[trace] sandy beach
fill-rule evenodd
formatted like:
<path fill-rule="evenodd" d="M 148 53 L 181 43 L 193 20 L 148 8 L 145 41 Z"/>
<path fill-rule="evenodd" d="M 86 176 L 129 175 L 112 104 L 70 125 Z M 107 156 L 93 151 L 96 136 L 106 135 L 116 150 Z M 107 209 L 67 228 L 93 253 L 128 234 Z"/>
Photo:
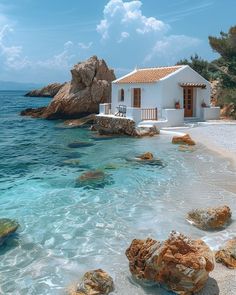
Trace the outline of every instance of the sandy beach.
<path fill-rule="evenodd" d="M 232 163 L 231 169 L 236 169 L 236 121 L 221 121 L 217 122 L 209 122 L 189 125 L 189 126 L 181 130 L 181 132 L 188 133 L 196 142 L 206 146 L 209 149 L 219 154 L 224 157 Z M 210 274 L 210 278 L 207 284 L 207 288 L 206 288 L 197 294 L 201 295 L 236 295 L 236 270 L 229 269 L 222 265 L 218 263 L 216 263 L 214 271 Z M 233 220 L 235 217 L 233 211 Z M 217 236 L 216 232 L 214 235 Z"/>
<path fill-rule="evenodd" d="M 218 121 L 220 122 L 205 123 L 201 123 L 196 127 L 190 128 L 186 130 L 196 141 L 201 143 L 210 149 L 216 152 L 221 154 L 223 157 L 228 158 L 236 165 L 236 121 Z"/>

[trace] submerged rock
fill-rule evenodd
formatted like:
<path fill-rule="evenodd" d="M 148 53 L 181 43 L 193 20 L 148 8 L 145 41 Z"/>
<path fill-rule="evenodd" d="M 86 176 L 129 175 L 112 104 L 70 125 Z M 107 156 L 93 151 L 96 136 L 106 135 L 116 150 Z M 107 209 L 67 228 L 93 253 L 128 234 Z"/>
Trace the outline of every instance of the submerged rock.
<path fill-rule="evenodd" d="M 162 168 L 166 166 L 166 165 L 162 160 L 157 158 L 158 159 L 153 158 L 155 159 L 141 159 L 138 157 L 134 158 L 127 158 L 126 161 L 132 163 L 132 164 L 142 166 L 140 165 L 156 166 L 162 167 Z"/>
<path fill-rule="evenodd" d="M 216 252 L 215 256 L 216 260 L 216 262 L 224 264 L 226 267 L 231 268 L 236 268 L 236 238 L 235 238 L 226 242 L 226 243 L 220 250 Z"/>
<path fill-rule="evenodd" d="M 86 189 L 96 189 L 103 188 L 107 185 L 109 185 L 113 183 L 113 180 L 110 175 L 105 173 L 101 170 L 90 170 L 81 174 L 76 180 L 76 187 L 82 187 Z"/>
<path fill-rule="evenodd" d="M 58 92 L 65 84 L 66 83 L 52 83 L 40 89 L 33 90 L 25 94 L 25 96 L 32 97 L 54 97 Z"/>
<path fill-rule="evenodd" d="M 4 239 L 8 237 L 9 235 L 13 233 L 18 229 L 19 225 L 15 220 L 10 219 L 6 218 L 2 218 L 1 220 L 0 218 L 0 244 L 2 243 Z"/>
<path fill-rule="evenodd" d="M 76 141 L 67 145 L 69 146 L 67 147 L 72 148 L 78 148 L 89 147 L 94 145 L 94 143 L 90 142 Z"/>
<path fill-rule="evenodd" d="M 113 291 L 114 290 L 114 286 L 113 279 L 106 272 L 101 269 L 96 269 L 98 270 L 94 270 L 86 272 L 82 278 L 81 282 L 78 285 L 76 291 L 74 291 L 70 292 L 70 295 L 106 295 Z"/>
<path fill-rule="evenodd" d="M 192 146 L 186 145 L 179 145 L 178 150 L 182 152 L 194 152 L 195 150 L 196 149 Z"/>
<path fill-rule="evenodd" d="M 231 218 L 231 211 L 229 207 L 227 206 L 220 206 L 220 207 L 201 209 L 195 209 L 189 212 L 187 216 L 187 220 L 199 228 L 205 230 L 210 230 L 219 229 L 225 226 L 230 222 Z"/>
<path fill-rule="evenodd" d="M 106 175 L 105 174 L 103 171 L 99 170 L 92 170 L 90 171 L 85 172 L 77 179 L 81 182 L 87 182 L 100 181 L 104 180 Z"/>
<path fill-rule="evenodd" d="M 194 145 L 196 144 L 195 141 L 193 141 L 189 134 L 185 134 L 187 135 L 179 136 L 174 136 L 172 139 L 172 143 L 175 144 L 181 144 Z"/>
<path fill-rule="evenodd" d="M 138 158 L 142 160 L 153 160 L 153 158 L 154 158 L 152 153 L 151 152 L 147 152 L 137 157 Z"/>
<path fill-rule="evenodd" d="M 161 243 L 160 242 L 149 238 L 146 240 L 134 240 L 126 251 L 126 255 L 129 261 L 129 267 L 131 272 L 137 279 L 148 282 L 154 282 L 162 284 L 166 288 L 175 292 L 178 294 L 191 294 L 197 292 L 203 288 L 208 278 L 209 274 L 214 268 L 214 254 L 206 244 L 201 240 L 193 240 L 179 233 L 172 232 L 169 239 Z"/>

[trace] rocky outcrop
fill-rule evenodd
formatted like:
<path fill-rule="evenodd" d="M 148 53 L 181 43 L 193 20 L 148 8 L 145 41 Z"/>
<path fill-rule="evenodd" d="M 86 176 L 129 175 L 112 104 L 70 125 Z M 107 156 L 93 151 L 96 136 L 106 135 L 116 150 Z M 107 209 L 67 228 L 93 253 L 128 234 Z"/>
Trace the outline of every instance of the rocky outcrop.
<path fill-rule="evenodd" d="M 192 139 L 189 134 L 185 134 L 187 135 L 179 136 L 174 136 L 172 139 L 172 143 L 175 144 L 180 144 L 193 145 L 197 144 Z"/>
<path fill-rule="evenodd" d="M 216 106 L 218 101 L 218 96 L 219 98 L 221 88 L 220 83 L 220 81 L 218 80 L 214 80 L 210 82 L 211 86 L 211 102 L 212 106 Z"/>
<path fill-rule="evenodd" d="M 54 84 L 50 84 L 40 89 L 32 90 L 25 94 L 25 96 L 30 97 L 54 97 L 58 92 L 65 84 L 66 83 L 52 83 Z"/>
<path fill-rule="evenodd" d="M 231 102 L 232 103 L 224 104 L 220 112 L 221 119 L 222 118 L 226 119 L 231 118 L 235 118 L 236 111 L 236 107 L 235 103 Z"/>
<path fill-rule="evenodd" d="M 93 125 L 92 124 L 95 122 L 96 117 L 95 114 L 90 114 L 92 115 L 89 115 L 79 119 L 68 120 L 64 121 L 64 125 L 65 125 L 72 128 L 81 127 L 87 126 L 88 125 L 92 125 L 92 126 L 91 127 L 95 126 Z"/>
<path fill-rule="evenodd" d="M 98 270 L 94 270 L 86 272 L 83 277 L 81 281 L 78 285 L 75 291 L 73 289 L 70 293 L 70 295 L 106 295 L 113 291 L 114 289 L 114 285 L 113 280 L 106 272 L 101 269 L 96 269 Z"/>
<path fill-rule="evenodd" d="M 4 218 L 0 219 L 0 244 L 2 244 L 2 243 L 9 235 L 13 233 L 18 229 L 19 225 L 15 220 L 12 220 L 7 218 Z"/>
<path fill-rule="evenodd" d="M 214 254 L 206 244 L 201 240 L 193 240 L 181 234 L 174 232 L 173 231 L 168 239 L 161 243 L 153 239 L 141 240 L 134 240 L 126 251 L 126 255 L 129 261 L 130 272 L 138 279 L 145 281 L 158 282 L 168 289 L 183 295 L 192 294 L 202 289 L 207 281 L 209 274 L 214 268 Z"/>
<path fill-rule="evenodd" d="M 23 116 L 31 116 L 33 118 L 38 118 L 42 116 L 46 109 L 46 107 L 42 107 L 38 108 L 28 108 L 22 111 L 21 111 L 20 115 Z"/>
<path fill-rule="evenodd" d="M 236 238 L 233 239 L 228 241 L 227 241 L 225 245 L 218 251 L 217 251 L 215 255 L 216 261 L 223 264 L 229 268 L 236 268 Z"/>
<path fill-rule="evenodd" d="M 113 70 L 109 69 L 103 59 L 99 60 L 95 55 L 86 61 L 76 64 L 71 71 L 72 78 L 70 82 L 64 84 L 57 93 L 48 107 L 44 110 L 42 114 L 37 113 L 34 117 L 39 117 L 47 119 L 66 119 L 79 118 L 92 113 L 98 113 L 100 103 L 105 103 L 110 101 L 111 97 L 111 83 L 115 78 Z M 32 112 L 28 114 L 32 115 Z"/>
<path fill-rule="evenodd" d="M 205 230 L 212 230 L 219 229 L 225 226 L 230 222 L 231 218 L 231 213 L 232 215 L 230 208 L 227 206 L 218 206 L 220 207 L 201 209 L 195 209 L 189 212 L 186 219 L 199 228 Z"/>
<path fill-rule="evenodd" d="M 96 117 L 96 122 L 95 127 L 97 131 L 98 131 L 100 135 L 109 135 L 113 134 L 120 135 L 124 135 L 140 137 L 145 136 L 154 136 L 155 134 L 159 134 L 159 130 L 155 127 L 141 128 L 136 128 L 136 122 L 131 119 L 130 119 L 123 117 L 114 117 L 102 116 L 100 115 Z"/>
<path fill-rule="evenodd" d="M 135 123 L 133 120 L 124 118 L 122 117 L 114 117 L 100 116 L 100 115 L 96 117 L 96 128 L 98 131 L 100 135 L 106 135 L 115 134 L 122 135 L 137 136 L 135 125 Z"/>

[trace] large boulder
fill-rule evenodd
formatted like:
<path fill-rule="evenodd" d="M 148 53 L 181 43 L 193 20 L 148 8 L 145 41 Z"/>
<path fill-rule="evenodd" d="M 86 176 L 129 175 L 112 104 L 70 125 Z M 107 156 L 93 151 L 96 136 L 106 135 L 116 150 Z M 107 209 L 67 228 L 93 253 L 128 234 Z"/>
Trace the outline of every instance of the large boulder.
<path fill-rule="evenodd" d="M 108 68 L 104 60 L 99 60 L 95 55 L 86 61 L 76 64 L 71 71 L 72 78 L 70 82 L 65 83 L 60 89 L 54 97 L 52 101 L 42 114 L 38 113 L 35 117 L 39 117 L 47 119 L 68 119 L 79 118 L 92 113 L 98 113 L 100 103 L 106 103 L 111 101 L 111 82 L 116 78 L 112 69 Z M 32 111 L 28 114 L 32 116 Z"/>
<path fill-rule="evenodd" d="M 168 289 L 180 294 L 192 294 L 202 289 L 207 281 L 209 274 L 214 268 L 214 254 L 206 244 L 201 240 L 193 240 L 179 233 L 173 231 L 168 239 L 161 243 L 153 239 L 141 240 L 134 240 L 126 251 L 126 255 L 129 261 L 130 272 L 138 279 L 143 281 L 159 283 Z"/>
<path fill-rule="evenodd" d="M 230 222 L 232 213 L 231 212 L 230 208 L 228 206 L 224 205 L 224 206 L 215 207 L 203 209 L 195 209 L 188 212 L 187 219 L 188 221 L 197 227 L 204 230 L 215 230 L 224 227 Z"/>
<path fill-rule="evenodd" d="M 66 83 L 52 83 L 40 89 L 36 89 L 28 92 L 28 93 L 25 94 L 25 96 L 32 97 L 54 97 L 58 92 L 65 84 Z"/>
<path fill-rule="evenodd" d="M 223 264 L 229 268 L 236 268 L 236 238 L 235 238 L 226 242 L 226 244 L 218 251 L 217 251 L 215 255 L 216 261 Z"/>
<path fill-rule="evenodd" d="M 77 287 L 76 290 L 72 290 L 69 295 L 106 295 L 113 291 L 114 289 L 114 285 L 113 280 L 106 272 L 101 269 L 96 269 L 98 270 L 94 270 L 86 272 Z"/>

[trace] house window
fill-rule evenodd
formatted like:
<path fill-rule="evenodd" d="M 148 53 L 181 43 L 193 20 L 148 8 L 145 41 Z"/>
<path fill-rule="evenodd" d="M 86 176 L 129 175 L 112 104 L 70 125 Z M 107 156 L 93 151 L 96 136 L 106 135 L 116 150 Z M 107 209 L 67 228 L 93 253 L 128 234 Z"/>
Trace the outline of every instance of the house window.
<path fill-rule="evenodd" d="M 134 88 L 133 91 L 133 107 L 135 107 L 140 108 L 141 106 L 141 88 Z"/>
<path fill-rule="evenodd" d="M 124 89 L 120 89 L 119 101 L 124 102 Z"/>

